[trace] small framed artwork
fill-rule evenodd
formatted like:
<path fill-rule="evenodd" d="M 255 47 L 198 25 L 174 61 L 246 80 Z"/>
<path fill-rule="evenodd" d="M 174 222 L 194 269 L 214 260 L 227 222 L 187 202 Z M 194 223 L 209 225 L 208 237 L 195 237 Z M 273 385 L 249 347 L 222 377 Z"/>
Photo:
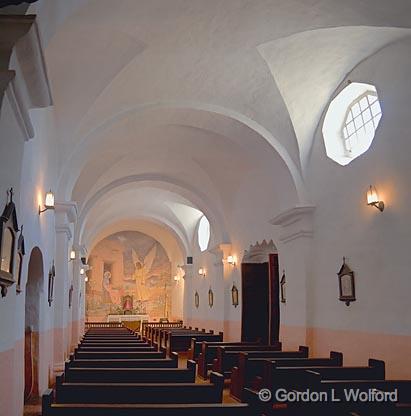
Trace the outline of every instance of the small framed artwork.
<path fill-rule="evenodd" d="M 210 286 L 210 288 L 208 292 L 208 299 L 209 307 L 212 308 L 214 303 L 214 295 L 212 290 Z"/>
<path fill-rule="evenodd" d="M 20 232 L 17 245 L 17 259 L 16 270 L 15 274 L 17 279 L 16 289 L 16 293 L 18 294 L 22 292 L 21 286 L 22 270 L 23 262 L 23 258 L 25 254 L 25 244 L 23 234 L 23 227 L 22 225 Z"/>
<path fill-rule="evenodd" d="M 236 307 L 239 305 L 239 293 L 237 288 L 234 282 L 231 290 L 232 304 L 235 308 Z"/>
<path fill-rule="evenodd" d="M 285 270 L 283 270 L 282 276 L 280 282 L 280 300 L 282 303 L 286 303 L 286 279 Z"/>
<path fill-rule="evenodd" d="M 54 284 L 55 275 L 56 275 L 54 262 L 54 260 L 51 268 L 49 272 L 48 279 L 48 301 L 50 308 L 53 300 Z"/>
<path fill-rule="evenodd" d="M 14 193 L 12 188 L 7 191 L 8 201 L 0 218 L 0 284 L 2 297 L 6 296 L 8 287 L 9 287 L 15 283 L 14 276 L 14 268 L 16 249 L 16 235 L 19 229 L 17 219 L 16 209 L 13 200 Z"/>
<path fill-rule="evenodd" d="M 197 308 L 199 308 L 200 301 L 198 292 L 196 290 L 194 297 L 194 301 L 196 309 Z"/>
<path fill-rule="evenodd" d="M 69 308 L 71 308 L 72 304 L 72 300 L 73 290 L 73 288 L 74 290 L 73 285 L 71 285 L 69 291 Z"/>
<path fill-rule="evenodd" d="M 339 300 L 345 302 L 346 305 L 349 306 L 351 302 L 356 301 L 355 286 L 355 280 L 354 273 L 346 263 L 346 259 L 344 256 L 343 260 L 343 264 L 340 269 L 338 273 L 339 289 Z"/>

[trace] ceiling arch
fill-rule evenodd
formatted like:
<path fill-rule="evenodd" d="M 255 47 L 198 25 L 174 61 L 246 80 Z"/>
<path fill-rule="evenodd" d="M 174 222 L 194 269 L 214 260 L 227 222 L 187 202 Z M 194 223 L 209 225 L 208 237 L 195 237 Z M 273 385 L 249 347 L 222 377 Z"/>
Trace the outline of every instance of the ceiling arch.
<path fill-rule="evenodd" d="M 306 168 L 316 128 L 323 112 L 333 93 L 349 72 L 364 59 L 375 53 L 388 44 L 410 35 L 411 29 L 405 28 L 361 26 L 345 26 L 339 27 L 321 28 L 297 33 L 262 44 L 258 49 L 267 64 L 288 108 L 298 141 L 302 166 Z"/>

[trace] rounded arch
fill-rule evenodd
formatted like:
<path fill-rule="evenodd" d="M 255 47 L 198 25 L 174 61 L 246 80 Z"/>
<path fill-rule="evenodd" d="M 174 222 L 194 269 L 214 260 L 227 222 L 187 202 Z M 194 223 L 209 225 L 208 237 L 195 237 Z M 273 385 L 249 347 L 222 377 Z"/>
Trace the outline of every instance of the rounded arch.
<path fill-rule="evenodd" d="M 133 175 L 116 180 L 99 189 L 94 195 L 87 200 L 82 209 L 80 214 L 78 232 L 75 237 L 75 241 L 81 244 L 83 240 L 83 235 L 87 219 L 92 209 L 99 201 L 110 193 L 123 186 L 133 184 L 150 184 L 151 186 L 164 187 L 184 197 L 192 203 L 207 216 L 213 229 L 217 230 L 216 238 L 221 241 L 225 240 L 228 235 L 222 215 L 213 202 L 208 196 L 190 184 L 174 178 L 159 173 L 157 174 L 149 174 Z M 178 230 L 173 226 L 174 231 L 178 233 Z M 188 246 L 187 241 L 184 246 Z"/>
<path fill-rule="evenodd" d="M 26 401 L 33 397 L 39 396 L 39 339 L 40 323 L 41 295 L 43 291 L 44 273 L 44 269 L 43 256 L 41 251 L 38 247 L 34 247 L 31 252 L 28 267 L 27 279 L 25 295 L 25 346 L 24 350 L 25 370 L 25 386 L 24 397 Z"/>
<path fill-rule="evenodd" d="M 60 175 L 58 190 L 60 195 L 67 200 L 71 198 L 71 194 L 79 174 L 87 163 L 89 153 L 94 151 L 102 133 L 120 121 L 133 117 L 136 121 L 140 118 L 146 121 L 152 116 L 154 124 L 175 123 L 194 127 L 199 124 L 203 124 L 203 128 L 216 132 L 224 131 L 226 136 L 229 130 L 233 130 L 231 137 L 241 141 L 241 136 L 250 143 L 253 137 L 266 141 L 282 159 L 292 179 L 297 197 L 300 202 L 308 202 L 308 196 L 298 163 L 298 157 L 293 159 L 290 154 L 281 142 L 273 136 L 271 132 L 255 121 L 244 115 L 226 107 L 206 103 L 187 101 L 168 101 L 164 102 L 147 103 L 127 109 L 105 121 L 96 127 L 84 133 L 76 132 L 81 138 L 74 147 Z M 204 114 L 211 118 L 208 126 L 204 121 Z M 167 112 L 167 121 L 160 116 L 163 111 Z M 242 134 L 238 134 L 238 129 L 242 130 Z"/>

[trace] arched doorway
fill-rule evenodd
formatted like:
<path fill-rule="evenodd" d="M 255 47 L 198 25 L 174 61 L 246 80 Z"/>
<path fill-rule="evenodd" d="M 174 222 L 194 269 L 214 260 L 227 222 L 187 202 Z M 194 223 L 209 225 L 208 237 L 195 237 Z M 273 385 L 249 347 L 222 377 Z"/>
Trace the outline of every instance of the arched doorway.
<path fill-rule="evenodd" d="M 268 243 L 264 240 L 261 244 L 257 243 L 249 248 L 244 254 L 241 265 L 242 279 L 242 341 L 249 342 L 253 342 L 259 340 L 265 344 L 271 344 L 279 340 L 280 307 L 279 309 L 279 268 L 277 248 L 272 240 Z"/>
<path fill-rule="evenodd" d="M 25 294 L 25 382 L 24 399 L 25 403 L 32 399 L 38 398 L 39 393 L 38 381 L 39 335 L 40 305 L 40 296 L 42 291 L 44 276 L 43 261 L 43 257 L 39 248 L 35 247 L 31 253 L 28 266 L 28 275 Z"/>

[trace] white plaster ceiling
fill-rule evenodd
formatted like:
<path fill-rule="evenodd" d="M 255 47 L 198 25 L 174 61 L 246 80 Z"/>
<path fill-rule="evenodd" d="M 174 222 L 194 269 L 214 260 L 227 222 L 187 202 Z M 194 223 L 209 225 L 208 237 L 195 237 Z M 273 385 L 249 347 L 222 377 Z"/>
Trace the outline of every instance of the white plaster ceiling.
<path fill-rule="evenodd" d="M 360 26 L 354 27 L 347 26 L 312 30 L 295 34 L 260 45 L 258 49 L 268 65 L 287 106 L 299 144 L 300 154 L 302 165 L 306 166 L 318 122 L 328 102 L 330 97 L 349 72 L 363 59 L 373 54 L 386 45 L 411 34 L 411 29 Z"/>
<path fill-rule="evenodd" d="M 411 3 L 406 0 L 191 0 L 41 0 L 29 8 L 29 13 L 38 13 L 53 97 L 60 165 L 60 197 L 77 201 L 82 210 L 95 212 L 103 219 L 114 207 L 105 208 L 99 213 L 99 192 L 123 188 L 132 191 L 137 183 L 147 181 L 184 198 L 185 203 L 165 194 L 145 194 L 162 203 L 134 206 L 141 216 L 147 217 L 151 209 L 189 242 L 192 225 L 182 220 L 182 211 L 192 208 L 206 213 L 220 228 L 224 240 L 224 220 L 230 213 L 243 178 L 258 177 L 256 185 L 273 192 L 288 189 L 287 202 L 306 203 L 310 201 L 304 187 L 303 170 L 321 114 L 339 83 L 356 64 L 385 45 L 409 33 L 397 28 L 411 27 Z M 109 218 L 112 223 L 126 218 L 125 205 Z M 186 207 L 176 216 L 170 207 L 180 203 Z M 93 234 L 104 224 L 95 221 Z M 270 209 L 273 216 L 280 207 L 274 204 Z"/>

